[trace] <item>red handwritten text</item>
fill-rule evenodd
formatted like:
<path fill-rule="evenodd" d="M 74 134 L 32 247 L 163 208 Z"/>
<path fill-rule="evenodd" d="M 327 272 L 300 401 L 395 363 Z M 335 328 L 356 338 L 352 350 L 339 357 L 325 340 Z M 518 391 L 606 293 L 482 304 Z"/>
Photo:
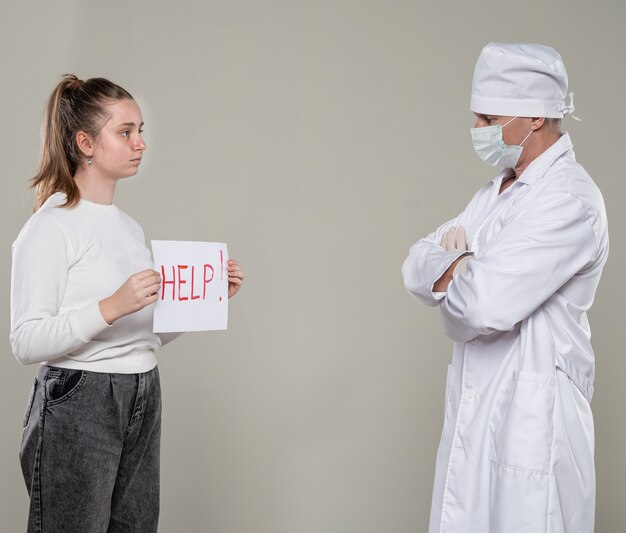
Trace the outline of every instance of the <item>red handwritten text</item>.
<path fill-rule="evenodd" d="M 200 299 L 205 300 L 207 296 L 207 286 L 213 281 L 215 273 L 213 266 L 209 264 L 205 264 L 196 268 L 196 265 L 178 264 L 167 268 L 167 274 L 165 265 L 161 266 L 162 283 L 161 296 L 161 300 L 168 299 L 182 301 L 191 301 Z M 202 295 L 195 291 L 202 284 Z"/>

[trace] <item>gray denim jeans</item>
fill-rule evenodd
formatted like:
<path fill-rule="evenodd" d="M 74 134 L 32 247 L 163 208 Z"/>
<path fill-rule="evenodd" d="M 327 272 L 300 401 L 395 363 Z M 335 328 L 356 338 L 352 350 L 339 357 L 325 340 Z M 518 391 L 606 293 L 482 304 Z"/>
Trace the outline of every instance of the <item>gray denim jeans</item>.
<path fill-rule="evenodd" d="M 40 366 L 27 405 L 20 456 L 21 466 L 30 498 L 28 533 L 151 533 L 157 531 L 159 510 L 159 468 L 161 413 L 161 392 L 157 368 L 143 374 L 116 374 L 98 373 L 47 366 Z"/>

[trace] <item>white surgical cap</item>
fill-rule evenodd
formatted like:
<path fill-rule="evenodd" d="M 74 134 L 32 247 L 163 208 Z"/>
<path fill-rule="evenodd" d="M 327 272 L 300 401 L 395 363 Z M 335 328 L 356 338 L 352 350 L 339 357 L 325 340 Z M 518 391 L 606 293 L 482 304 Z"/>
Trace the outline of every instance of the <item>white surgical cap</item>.
<path fill-rule="evenodd" d="M 475 67 L 472 86 L 470 109 L 476 113 L 506 116 L 561 118 L 575 111 L 570 93 L 570 105 L 565 105 L 568 80 L 566 70 L 560 55 L 551 47 L 535 44 L 488 43 L 482 50 Z"/>

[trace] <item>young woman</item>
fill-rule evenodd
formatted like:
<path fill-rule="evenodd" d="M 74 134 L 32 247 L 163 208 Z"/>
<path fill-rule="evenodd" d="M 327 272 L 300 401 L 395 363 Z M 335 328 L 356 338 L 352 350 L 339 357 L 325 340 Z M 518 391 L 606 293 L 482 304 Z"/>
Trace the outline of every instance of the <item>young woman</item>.
<path fill-rule="evenodd" d="M 35 211 L 13 245 L 11 312 L 11 344 L 16 358 L 23 364 L 40 363 L 26 411 L 20 459 L 30 499 L 28 531 L 52 533 L 157 532 L 159 505 L 159 458 L 161 399 L 155 350 L 175 336 L 152 334 L 152 307 L 160 287 L 160 274 L 154 270 L 141 227 L 112 203 L 118 180 L 137 174 L 146 146 L 142 138 L 143 119 L 138 105 L 127 91 L 102 77 L 84 81 L 67 74 L 53 91 L 48 103 L 40 168 L 32 183 L 36 190 Z M 238 292 L 244 277 L 236 261 L 229 261 L 229 298 Z"/>

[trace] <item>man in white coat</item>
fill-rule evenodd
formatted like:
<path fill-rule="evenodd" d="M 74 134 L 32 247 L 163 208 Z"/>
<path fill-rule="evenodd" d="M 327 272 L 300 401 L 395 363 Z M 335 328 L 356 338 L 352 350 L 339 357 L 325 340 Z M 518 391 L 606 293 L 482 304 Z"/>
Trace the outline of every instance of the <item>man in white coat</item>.
<path fill-rule="evenodd" d="M 586 171 L 576 162 L 569 134 L 560 132 L 561 118 L 573 112 L 572 93 L 566 106 L 567 75 L 560 55 L 552 48 L 540 45 L 491 43 L 484 47 L 475 66 L 470 107 L 477 119 L 471 137 L 477 154 L 486 162 L 503 170 L 477 193 L 463 212 L 412 246 L 402 269 L 406 289 L 422 303 L 439 307 L 444 333 L 454 341 L 446 388 L 444 424 L 437 459 L 429 533 L 593 533 L 595 500 L 594 439 L 590 402 L 593 394 L 594 360 L 587 317 L 608 253 L 607 221 L 602 195 Z"/>

